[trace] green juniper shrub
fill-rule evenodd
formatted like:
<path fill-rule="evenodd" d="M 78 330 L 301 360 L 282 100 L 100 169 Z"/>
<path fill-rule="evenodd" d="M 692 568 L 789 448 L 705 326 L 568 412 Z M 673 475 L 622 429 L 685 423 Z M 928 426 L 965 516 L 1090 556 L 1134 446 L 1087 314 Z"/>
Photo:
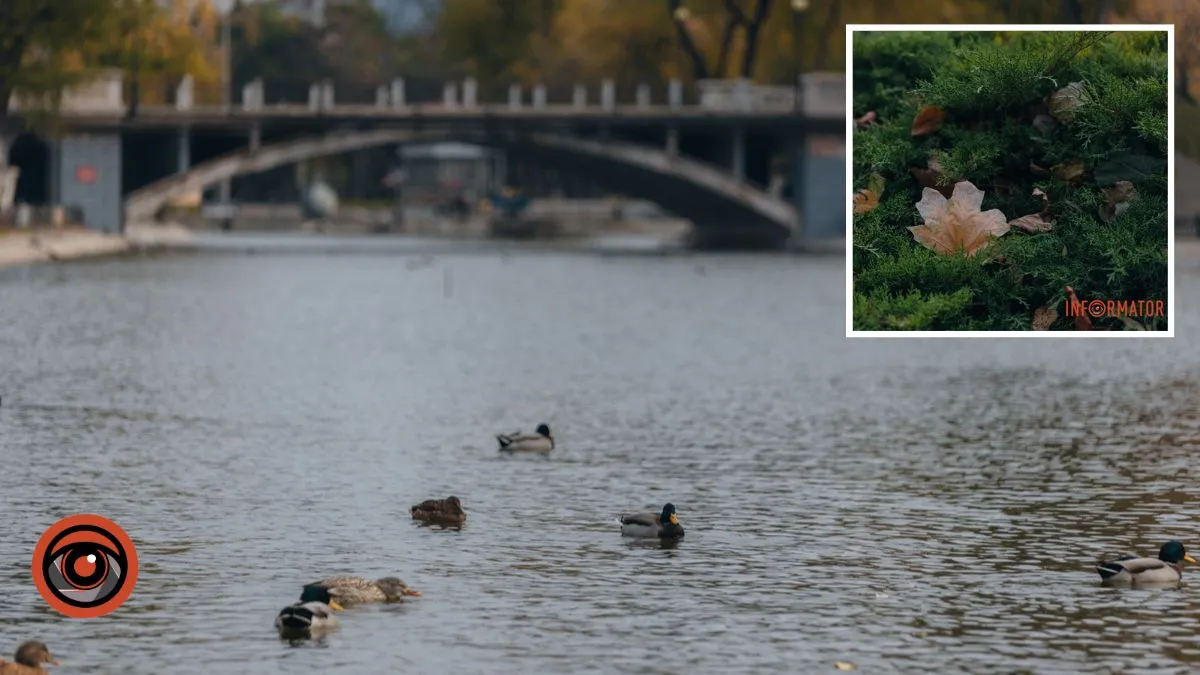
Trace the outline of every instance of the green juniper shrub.
<path fill-rule="evenodd" d="M 877 206 L 855 213 L 853 236 L 853 323 L 856 330 L 1029 330 L 1035 309 L 1052 308 L 1059 314 L 1049 330 L 1070 330 L 1076 325 L 1065 309 L 1066 286 L 1072 286 L 1083 300 L 1167 300 L 1167 200 L 1168 104 L 1166 34 L 1161 32 L 885 32 L 854 35 L 854 115 L 876 112 L 877 123 L 855 130 L 852 156 L 856 191 L 882 178 L 884 187 Z M 940 254 L 918 243 L 907 228 L 924 223 L 915 206 L 925 186 L 950 191 L 953 184 L 966 180 L 984 192 L 982 210 L 999 209 L 1008 221 L 1041 212 L 1052 227 L 1032 233 L 1014 227 L 977 254 Z M 913 122 L 927 105 L 945 111 L 944 123 L 932 133 L 913 136 Z M 1092 319 L 1096 328 L 1119 330 L 1128 324 L 1117 317 Z M 1133 199 L 1111 196 L 1121 180 L 1133 184 Z M 1137 318 L 1150 330 L 1166 329 L 1166 318 Z"/>

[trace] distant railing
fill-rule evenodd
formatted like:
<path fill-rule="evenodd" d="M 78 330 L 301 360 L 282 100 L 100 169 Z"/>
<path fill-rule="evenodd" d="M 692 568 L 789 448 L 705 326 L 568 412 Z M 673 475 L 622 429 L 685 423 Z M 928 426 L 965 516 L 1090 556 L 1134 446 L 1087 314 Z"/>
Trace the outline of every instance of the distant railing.
<path fill-rule="evenodd" d="M 656 92 L 649 83 L 619 89 L 614 79 L 604 79 L 598 86 L 581 83 L 568 87 L 555 87 L 553 101 L 546 85 L 539 84 L 529 88 L 511 84 L 504 101 L 482 100 L 477 81 L 473 78 L 443 83 L 440 100 L 409 100 L 405 78 L 397 78 L 376 88 L 373 101 L 338 100 L 333 83 L 327 80 L 311 83 L 306 102 L 268 101 L 262 78 L 245 83 L 233 108 L 249 112 L 269 109 L 296 108 L 317 113 L 350 107 L 401 110 L 417 106 L 450 110 L 474 110 L 483 106 L 513 110 L 614 110 L 618 108 L 651 109 L 679 109 L 697 107 L 695 100 L 685 101 L 685 87 L 681 80 L 673 79 Z M 843 75 L 832 73 L 812 73 L 803 77 L 804 97 L 797 97 L 795 87 L 762 85 L 746 80 L 704 80 L 696 82 L 700 109 L 752 112 L 798 111 L 802 105 L 804 113 L 822 116 L 841 116 L 845 109 L 845 83 Z M 114 70 L 105 72 L 99 79 L 68 91 L 64 98 L 62 110 L 73 112 L 119 112 L 125 109 L 123 72 Z M 210 109 L 214 106 L 200 104 L 195 95 L 195 83 L 191 77 L 184 77 L 175 90 L 170 107 L 182 111 Z M 618 93 L 632 94 L 633 101 L 618 101 Z M 21 101 L 14 98 L 15 109 L 19 110 Z"/>
<path fill-rule="evenodd" d="M 725 80 L 702 80 L 697 83 L 700 93 L 700 107 L 709 109 L 739 111 L 780 110 L 797 110 L 801 108 L 807 113 L 840 115 L 845 111 L 845 77 L 835 73 L 811 73 L 802 76 L 803 97 L 798 97 L 796 87 L 761 85 L 745 79 Z"/>

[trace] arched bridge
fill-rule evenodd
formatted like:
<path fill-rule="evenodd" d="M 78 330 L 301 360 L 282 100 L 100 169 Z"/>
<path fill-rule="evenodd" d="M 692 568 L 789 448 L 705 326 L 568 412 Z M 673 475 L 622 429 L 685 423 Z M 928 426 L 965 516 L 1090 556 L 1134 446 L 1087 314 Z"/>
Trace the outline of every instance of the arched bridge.
<path fill-rule="evenodd" d="M 700 238 L 757 242 L 765 245 L 782 244 L 797 227 L 797 212 L 792 203 L 772 196 L 719 167 L 654 148 L 610 139 L 594 140 L 558 134 L 458 129 L 431 131 L 390 129 L 349 132 L 275 143 L 222 156 L 136 190 L 124 200 L 126 221 L 150 220 L 175 196 L 213 186 L 237 176 L 256 173 L 311 159 L 384 145 L 457 140 L 504 150 L 514 156 L 525 156 L 568 172 L 586 172 L 605 187 L 636 198 L 649 200 L 680 216 L 692 220 Z"/>

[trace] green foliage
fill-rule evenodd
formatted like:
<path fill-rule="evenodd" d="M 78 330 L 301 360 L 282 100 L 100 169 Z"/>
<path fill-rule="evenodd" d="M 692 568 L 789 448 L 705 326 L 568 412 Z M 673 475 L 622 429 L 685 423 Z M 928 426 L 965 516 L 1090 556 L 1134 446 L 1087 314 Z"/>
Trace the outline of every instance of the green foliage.
<path fill-rule="evenodd" d="M 51 107 L 57 105 L 62 88 L 86 78 L 88 72 L 71 66 L 65 59 L 64 47 L 76 47 L 106 35 L 111 28 L 111 18 L 117 0 L 1 0 L 0 5 L 0 123 L 5 119 L 11 95 L 15 93 L 38 101 L 49 95 Z"/>
<path fill-rule="evenodd" d="M 854 324 L 856 329 L 1029 330 L 1034 309 L 1062 306 L 1068 284 L 1085 300 L 1165 300 L 1167 296 L 1167 61 L 1163 33 L 879 33 L 854 36 L 854 115 L 875 111 L 880 123 L 855 132 L 853 151 L 855 188 L 864 188 L 873 173 L 885 179 L 885 190 L 876 209 L 854 218 Z M 968 180 L 985 192 L 982 210 L 1000 209 L 1009 220 L 1043 211 L 1046 202 L 1032 193 L 1037 188 L 1047 194 L 1052 230 L 1030 235 L 1015 228 L 975 257 L 941 255 L 917 243 L 907 228 L 923 222 L 915 208 L 924 188 L 912 171 L 932 166 L 940 168 L 939 186 Z M 1117 181 L 1132 181 L 1138 195 L 1109 223 L 1103 190 Z M 943 126 L 933 133 L 913 138 L 910 128 L 919 110 L 933 104 L 947 112 Z M 1050 97 L 1073 82 L 1084 93 L 1070 115 L 1051 116 Z M 1069 182 L 1054 167 L 1077 162 L 1085 171 L 1080 180 Z M 1103 328 L 1122 329 L 1121 320 L 1105 319 L 1094 322 Z M 1051 329 L 1071 330 L 1071 320 L 1061 317 Z"/>

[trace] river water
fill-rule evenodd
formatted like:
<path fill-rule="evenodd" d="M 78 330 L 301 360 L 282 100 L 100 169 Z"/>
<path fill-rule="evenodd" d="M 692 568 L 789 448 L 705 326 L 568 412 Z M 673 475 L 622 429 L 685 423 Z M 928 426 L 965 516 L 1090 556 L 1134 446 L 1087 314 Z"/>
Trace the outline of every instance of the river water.
<path fill-rule="evenodd" d="M 0 504 L 7 529 L 0 543 L 0 650 L 40 637 L 65 663 L 58 672 L 184 673 L 820 673 L 844 660 L 865 673 L 1183 673 L 1200 669 L 1200 570 L 1173 591 L 1100 588 L 1092 564 L 1100 554 L 1131 550 L 1152 554 L 1170 537 L 1200 549 L 1200 399 L 1195 392 L 1198 273 L 1180 266 L 1175 340 L 845 340 L 843 261 L 786 256 L 597 256 L 555 253 L 441 253 L 435 255 L 193 255 L 30 267 L 0 272 Z M 116 613 L 95 620 L 65 620 L 46 606 L 31 583 L 29 561 L 36 538 L 56 519 L 79 511 L 106 514 L 133 536 L 142 566 L 134 594 Z M 351 609 L 337 632 L 319 641 L 293 644 L 279 640 L 271 623 L 306 581 L 336 573 L 401 576 L 425 596 L 403 605 Z M 688 535 L 676 548 L 636 545 L 619 537 L 618 512 L 656 508 L 674 502 Z M 546 421 L 561 445 L 550 458 L 500 458 L 492 435 Z M 417 527 L 407 515 L 410 504 L 451 493 L 461 497 L 470 519 L 459 532 Z"/>

